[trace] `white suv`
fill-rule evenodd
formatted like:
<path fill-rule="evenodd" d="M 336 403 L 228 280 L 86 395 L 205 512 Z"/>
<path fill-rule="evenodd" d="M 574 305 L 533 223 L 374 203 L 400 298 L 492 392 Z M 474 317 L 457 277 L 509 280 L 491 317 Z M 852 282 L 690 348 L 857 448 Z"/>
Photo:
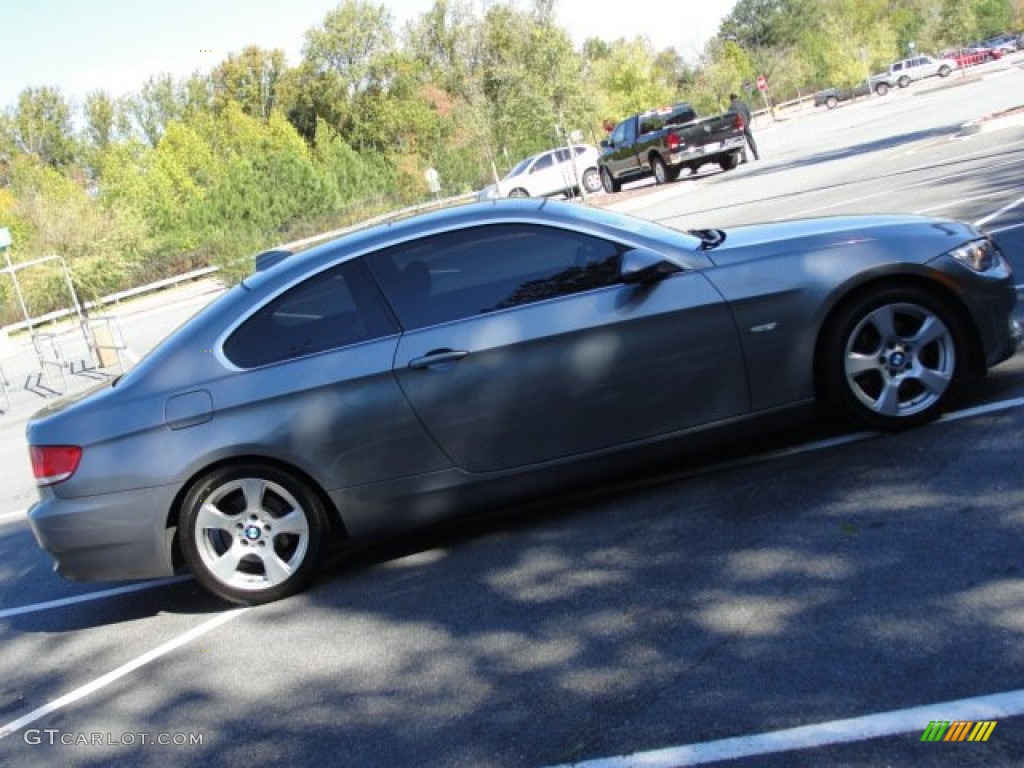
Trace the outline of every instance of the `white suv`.
<path fill-rule="evenodd" d="M 526 158 L 519 163 L 495 185 L 490 185 L 482 190 L 477 197 L 482 201 L 502 197 L 541 197 L 562 194 L 572 196 L 581 184 L 588 193 L 600 191 L 601 185 L 598 169 L 599 152 L 594 146 L 581 144 L 572 147 L 572 155 L 566 147 L 551 150 Z"/>
<path fill-rule="evenodd" d="M 902 88 L 906 87 L 913 81 L 933 76 L 947 77 L 957 66 L 957 62 L 952 59 L 937 59 L 927 55 L 921 55 L 891 63 L 888 72 L 871 78 L 873 82 L 887 82 L 890 86 L 897 85 Z"/>

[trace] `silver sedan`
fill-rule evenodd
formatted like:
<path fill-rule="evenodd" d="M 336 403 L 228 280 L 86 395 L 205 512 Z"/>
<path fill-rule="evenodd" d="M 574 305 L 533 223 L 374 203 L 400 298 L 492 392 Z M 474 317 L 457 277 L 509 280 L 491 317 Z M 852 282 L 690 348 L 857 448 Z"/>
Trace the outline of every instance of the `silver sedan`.
<path fill-rule="evenodd" d="M 1015 352 L 1020 335 L 1010 316 L 1016 297 L 1007 263 L 990 238 L 966 223 L 910 216 L 845 217 L 683 232 L 633 218 L 555 201 L 516 200 L 470 205 L 369 229 L 273 262 L 224 294 L 116 382 L 38 413 L 26 428 L 41 500 L 28 513 L 36 536 L 68 579 L 158 578 L 186 565 L 209 590 L 233 602 L 260 603 L 290 595 L 308 583 L 328 545 L 378 537 L 472 509 L 516 500 L 597 477 L 653 455 L 673 455 L 713 433 L 720 439 L 817 401 L 863 428 L 899 429 L 934 418 L 956 397 L 967 377 L 980 375 Z"/>

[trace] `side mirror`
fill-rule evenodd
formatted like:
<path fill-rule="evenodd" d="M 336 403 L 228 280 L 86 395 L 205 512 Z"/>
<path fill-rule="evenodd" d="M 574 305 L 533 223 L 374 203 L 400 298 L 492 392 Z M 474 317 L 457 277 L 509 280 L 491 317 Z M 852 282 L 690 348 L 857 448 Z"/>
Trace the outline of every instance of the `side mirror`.
<path fill-rule="evenodd" d="M 602 149 L 607 149 L 612 147 L 613 146 L 610 140 L 601 140 L 599 144 Z"/>
<path fill-rule="evenodd" d="M 661 254 L 647 249 L 640 248 L 627 251 L 622 257 L 620 268 L 620 279 L 627 284 L 643 284 L 656 282 L 682 271 L 682 267 L 667 259 Z"/>

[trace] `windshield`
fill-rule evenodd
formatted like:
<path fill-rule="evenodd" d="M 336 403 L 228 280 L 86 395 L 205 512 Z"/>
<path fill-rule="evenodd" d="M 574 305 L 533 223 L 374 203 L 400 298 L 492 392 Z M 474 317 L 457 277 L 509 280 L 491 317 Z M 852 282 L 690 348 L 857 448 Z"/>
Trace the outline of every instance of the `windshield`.
<path fill-rule="evenodd" d="M 522 160 L 508 172 L 504 178 L 506 179 L 514 177 L 522 174 L 534 159 L 532 156 Z"/>

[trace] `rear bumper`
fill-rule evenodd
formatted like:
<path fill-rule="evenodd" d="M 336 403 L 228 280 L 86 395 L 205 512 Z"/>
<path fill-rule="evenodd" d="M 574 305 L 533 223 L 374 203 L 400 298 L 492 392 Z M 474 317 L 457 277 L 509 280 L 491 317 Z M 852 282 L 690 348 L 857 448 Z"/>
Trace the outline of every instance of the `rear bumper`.
<path fill-rule="evenodd" d="M 730 152 L 742 150 L 746 147 L 745 138 L 742 134 L 730 137 L 722 141 L 698 146 L 687 146 L 681 150 L 671 153 L 668 161 L 673 165 L 683 164 L 698 158 L 709 158 Z"/>
<path fill-rule="evenodd" d="M 93 581 L 164 577 L 173 574 L 172 545 L 174 529 L 167 529 L 165 523 L 176 489 L 172 485 L 76 499 L 61 499 L 44 490 L 44 497 L 28 511 L 31 528 L 39 545 L 55 559 L 55 571 L 69 580 Z"/>

